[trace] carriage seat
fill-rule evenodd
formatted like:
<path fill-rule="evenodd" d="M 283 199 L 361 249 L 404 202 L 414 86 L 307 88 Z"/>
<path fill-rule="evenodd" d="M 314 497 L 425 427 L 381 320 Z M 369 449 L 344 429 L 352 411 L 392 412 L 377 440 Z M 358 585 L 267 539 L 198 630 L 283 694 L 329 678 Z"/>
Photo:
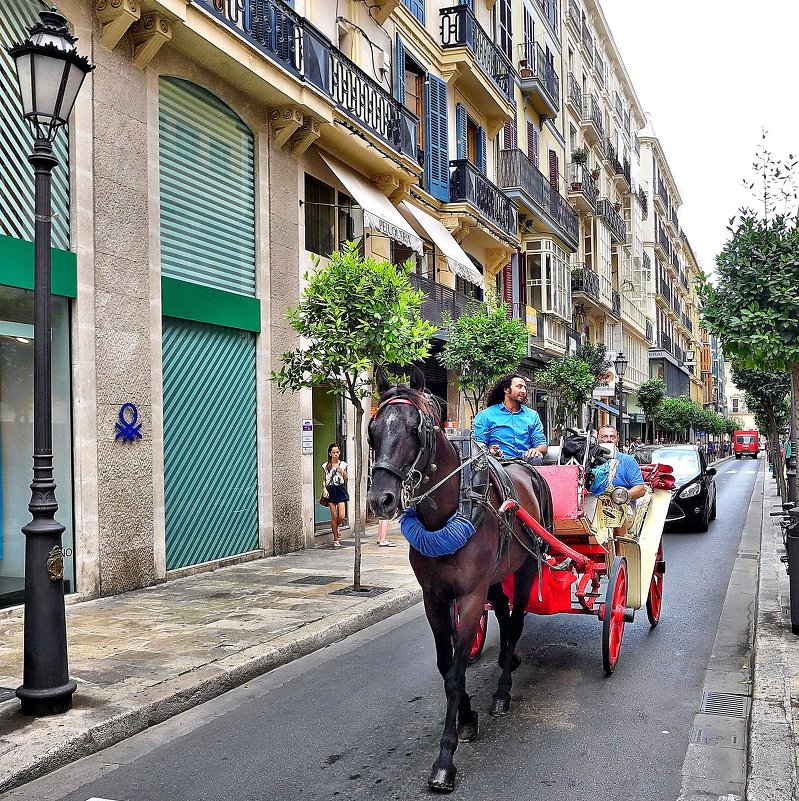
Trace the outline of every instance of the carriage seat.
<path fill-rule="evenodd" d="M 561 446 L 557 445 L 549 446 L 547 453 L 543 458 L 543 465 L 557 465 L 560 456 Z"/>

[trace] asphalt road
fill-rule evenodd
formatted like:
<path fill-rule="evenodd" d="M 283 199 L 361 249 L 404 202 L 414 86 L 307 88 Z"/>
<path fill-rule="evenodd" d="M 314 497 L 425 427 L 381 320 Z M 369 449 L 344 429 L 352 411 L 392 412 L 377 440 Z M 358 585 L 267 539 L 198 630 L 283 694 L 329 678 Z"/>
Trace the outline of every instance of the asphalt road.
<path fill-rule="evenodd" d="M 519 650 L 524 660 L 514 675 L 513 706 L 510 716 L 493 720 L 486 712 L 497 679 L 497 626 L 492 616 L 488 643 L 481 661 L 469 670 L 468 683 L 482 718 L 480 741 L 461 745 L 457 751 L 458 781 L 454 797 L 461 801 L 521 798 L 530 801 L 567 797 L 617 801 L 673 801 L 679 792 L 681 767 L 693 718 L 701 701 L 702 683 L 759 464 L 746 460 L 721 464 L 718 474 L 718 516 L 707 534 L 676 532 L 665 535 L 667 569 L 661 625 L 651 631 L 643 609 L 626 629 L 620 662 L 613 677 L 605 678 L 601 663 L 601 626 L 595 618 L 577 616 L 529 617 Z M 440 738 L 444 707 L 443 685 L 435 669 L 432 638 L 419 606 L 342 642 L 294 663 L 103 752 L 89 757 L 22 788 L 22 797 L 44 801 L 86 801 L 91 798 L 134 801 L 260 801 L 264 799 L 394 799 L 398 801 L 429 797 L 425 782 Z"/>

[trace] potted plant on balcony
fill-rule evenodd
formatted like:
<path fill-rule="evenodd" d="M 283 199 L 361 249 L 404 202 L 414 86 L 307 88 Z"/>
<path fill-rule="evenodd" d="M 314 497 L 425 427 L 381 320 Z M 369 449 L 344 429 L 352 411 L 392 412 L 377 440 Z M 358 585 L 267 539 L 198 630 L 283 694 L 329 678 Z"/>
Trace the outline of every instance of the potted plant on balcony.
<path fill-rule="evenodd" d="M 592 177 L 595 181 L 599 179 L 600 175 L 600 171 L 599 167 L 595 166 L 591 171 L 591 175 Z"/>
<path fill-rule="evenodd" d="M 525 58 L 519 60 L 519 77 L 523 79 L 529 78 L 533 77 L 533 72 L 529 65 L 528 60 Z"/>
<path fill-rule="evenodd" d="M 617 200 L 613 202 L 613 207 L 614 209 L 617 213 L 621 211 L 622 205 L 620 201 Z"/>
<path fill-rule="evenodd" d="M 584 147 L 580 147 L 572 151 L 571 157 L 572 163 L 577 164 L 583 166 L 587 163 L 589 154 L 588 149 Z"/>

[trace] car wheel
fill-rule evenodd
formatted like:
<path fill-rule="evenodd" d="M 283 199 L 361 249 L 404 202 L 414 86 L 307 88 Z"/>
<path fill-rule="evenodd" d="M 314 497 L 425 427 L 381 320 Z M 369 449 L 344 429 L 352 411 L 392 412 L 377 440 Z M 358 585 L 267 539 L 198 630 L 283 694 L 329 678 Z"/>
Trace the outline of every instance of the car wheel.
<path fill-rule="evenodd" d="M 695 529 L 699 532 L 707 532 L 709 528 L 710 514 L 710 509 L 706 506 L 704 512 L 701 516 L 696 519 L 697 523 L 697 528 Z"/>
<path fill-rule="evenodd" d="M 736 461 L 741 459 L 741 455 L 739 454 L 735 454 Z"/>
<path fill-rule="evenodd" d="M 714 498 L 710 513 L 710 520 L 715 520 L 717 515 L 717 497 L 714 496 Z"/>

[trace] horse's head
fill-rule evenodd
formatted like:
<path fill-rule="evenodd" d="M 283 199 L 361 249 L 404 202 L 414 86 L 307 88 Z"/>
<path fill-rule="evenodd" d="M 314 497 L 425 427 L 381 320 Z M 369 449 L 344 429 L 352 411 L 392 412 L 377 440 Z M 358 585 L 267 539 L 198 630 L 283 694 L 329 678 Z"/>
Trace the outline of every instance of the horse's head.
<path fill-rule="evenodd" d="M 380 397 L 378 408 L 369 426 L 369 443 L 375 454 L 371 484 L 367 497 L 369 505 L 378 518 L 387 519 L 395 515 L 401 503 L 403 491 L 412 492 L 421 482 L 422 476 L 435 460 L 435 433 L 440 423 L 438 405 L 425 392 L 425 378 L 419 369 L 413 367 L 408 384 L 391 385 L 381 370 L 376 371 L 377 387 Z"/>

